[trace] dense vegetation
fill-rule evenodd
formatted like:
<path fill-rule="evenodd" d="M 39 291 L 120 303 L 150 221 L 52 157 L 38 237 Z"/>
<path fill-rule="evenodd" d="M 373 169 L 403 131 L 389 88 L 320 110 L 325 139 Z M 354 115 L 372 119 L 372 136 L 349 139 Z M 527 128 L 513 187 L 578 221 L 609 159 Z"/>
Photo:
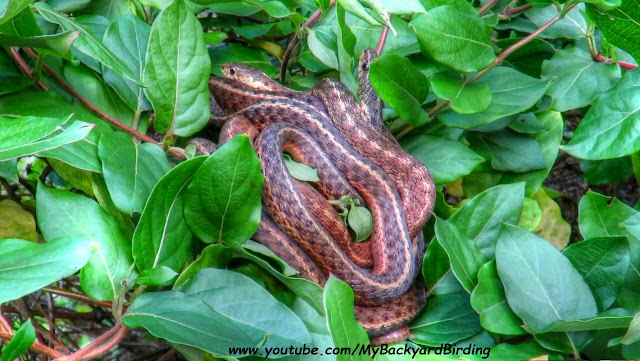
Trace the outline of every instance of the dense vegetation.
<path fill-rule="evenodd" d="M 188 141 L 196 136 L 215 140 L 216 130 L 208 126 L 211 106 L 207 80 L 226 62 L 243 62 L 258 68 L 293 89 L 307 90 L 324 77 L 337 77 L 355 93 L 357 56 L 369 46 L 382 52 L 370 69 L 371 84 L 385 103 L 385 123 L 407 152 L 419 158 L 430 170 L 438 186 L 436 210 L 424 230 L 428 243 L 422 272 L 429 297 L 427 307 L 411 325 L 413 337 L 405 342 L 416 350 L 445 343 L 491 348 L 491 359 L 529 359 L 549 354 L 549 358 L 640 359 L 640 271 L 640 214 L 634 205 L 591 190 L 568 201 L 562 183 L 572 177 L 585 185 L 638 189 L 634 177 L 640 179 L 640 74 L 635 68 L 640 52 L 640 5 L 639 1 L 467 0 L 258 0 L 97 0 L 0 0 L 0 236 L 0 340 L 4 342 L 2 359 L 59 357 L 108 359 L 176 357 L 175 349 L 188 361 L 230 356 L 229 346 L 281 347 L 315 345 L 321 349 L 369 343 L 365 332 L 354 319 L 351 287 L 334 278 L 323 289 L 303 279 L 265 247 L 250 240 L 260 221 L 260 189 L 232 182 L 235 176 L 262 185 L 259 160 L 246 137 L 237 137 L 208 156 L 197 156 Z M 579 159 L 576 173 L 558 177 L 558 160 Z M 418 355 L 415 359 L 458 358 L 483 359 L 477 356 Z M 408 359 L 403 355 L 382 355 L 378 359 Z M 366 359 L 370 356 L 341 356 L 337 359 Z M 572 200 L 578 217 L 569 217 Z"/>

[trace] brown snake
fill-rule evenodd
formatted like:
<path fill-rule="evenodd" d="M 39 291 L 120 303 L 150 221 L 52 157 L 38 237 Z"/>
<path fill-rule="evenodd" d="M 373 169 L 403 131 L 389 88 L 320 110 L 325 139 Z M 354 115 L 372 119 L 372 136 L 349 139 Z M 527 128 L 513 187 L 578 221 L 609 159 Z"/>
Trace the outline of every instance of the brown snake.
<path fill-rule="evenodd" d="M 263 197 L 267 214 L 254 238 L 261 241 L 312 281 L 323 284 L 331 273 L 348 282 L 360 298 L 371 304 L 383 304 L 375 307 L 356 306 L 357 317 L 371 335 L 381 335 L 408 323 L 426 303 L 423 287 L 418 286 L 408 289 L 419 271 L 423 250 L 421 229 L 433 208 L 434 187 L 430 175 L 424 166 L 404 152 L 383 125 L 379 98 L 373 94 L 367 79 L 359 75 L 362 105 L 358 105 L 341 83 L 328 80 L 322 82 L 311 93 L 295 92 L 276 83 L 258 70 L 230 63 L 223 68 L 228 78 L 211 78 L 210 89 L 216 101 L 225 113 L 233 115 L 220 119 L 224 121 L 221 142 L 238 133 L 248 132 L 253 139 L 261 131 L 255 145 L 261 159 L 265 182 Z M 331 227 L 340 219 L 325 199 L 336 199 L 345 194 L 351 194 L 365 202 L 374 217 L 374 233 L 366 244 L 353 245 L 343 227 Z M 315 189 L 308 184 L 296 181 L 288 174 L 282 154 L 283 150 L 290 153 L 294 159 L 317 169 L 320 180 Z M 365 52 L 360 64 L 368 67 L 371 55 Z"/>

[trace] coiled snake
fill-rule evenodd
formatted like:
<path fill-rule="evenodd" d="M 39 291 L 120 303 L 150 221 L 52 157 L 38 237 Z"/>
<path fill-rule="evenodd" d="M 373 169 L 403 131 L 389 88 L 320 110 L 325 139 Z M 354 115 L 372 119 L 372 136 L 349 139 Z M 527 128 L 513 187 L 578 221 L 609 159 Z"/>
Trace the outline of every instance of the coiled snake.
<path fill-rule="evenodd" d="M 406 338 L 408 331 L 406 326 L 426 304 L 425 288 L 420 285 L 411 287 L 420 271 L 424 248 L 421 230 L 433 209 L 435 192 L 433 181 L 426 167 L 413 157 L 404 152 L 382 123 L 381 102 L 371 87 L 368 78 L 369 65 L 373 58 L 373 51 L 365 50 L 359 62 L 359 94 L 363 104 L 358 104 L 346 87 L 335 80 L 325 79 L 309 92 L 297 92 L 281 86 L 260 71 L 241 64 L 225 64 L 222 69 L 227 78 L 212 77 L 209 84 L 213 99 L 226 116 L 214 117 L 214 122 L 222 126 L 220 144 L 240 133 L 250 134 L 260 158 L 265 179 L 263 194 L 264 211 L 260 227 L 253 238 L 267 246 L 307 278 L 322 285 L 330 273 L 351 284 L 357 297 L 356 316 L 371 336 L 377 336 L 374 342 L 381 343 Z M 340 217 L 326 199 L 338 199 L 345 195 L 351 195 L 369 208 L 373 217 L 373 234 L 364 243 L 353 243 Z M 293 159 L 317 169 L 320 181 L 312 185 L 296 180 L 288 173 L 282 152 L 288 152 Z"/>

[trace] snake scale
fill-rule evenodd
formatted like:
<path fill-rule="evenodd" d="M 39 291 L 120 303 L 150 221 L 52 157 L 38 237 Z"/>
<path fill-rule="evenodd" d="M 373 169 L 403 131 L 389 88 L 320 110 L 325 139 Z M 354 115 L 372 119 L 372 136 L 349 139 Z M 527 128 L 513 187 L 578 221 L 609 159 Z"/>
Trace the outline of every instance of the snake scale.
<path fill-rule="evenodd" d="M 426 303 L 424 287 L 418 283 L 412 286 L 420 271 L 424 248 L 422 229 L 434 207 L 435 186 L 429 172 L 423 164 L 402 150 L 382 122 L 382 103 L 368 80 L 369 66 L 374 57 L 373 50 L 367 49 L 362 54 L 358 67 L 360 104 L 342 83 L 332 79 L 324 79 L 309 92 L 295 91 L 280 85 L 258 70 L 242 64 L 225 64 L 222 69 L 226 77 L 211 77 L 209 85 L 213 100 L 224 114 L 213 118 L 213 122 L 221 126 L 220 144 L 237 134 L 248 133 L 260 158 L 265 181 L 263 192 L 263 217 L 259 228 L 253 238 L 264 244 L 308 279 L 323 286 L 330 273 L 350 284 L 356 295 L 356 317 L 377 344 L 406 338 L 408 334 L 407 324 L 420 312 Z M 338 213 L 327 201 L 349 195 L 368 207 L 373 217 L 373 233 L 364 243 L 353 243 Z M 317 169 L 319 181 L 313 184 L 298 181 L 288 173 L 283 153 L 288 153 L 294 160 Z"/>

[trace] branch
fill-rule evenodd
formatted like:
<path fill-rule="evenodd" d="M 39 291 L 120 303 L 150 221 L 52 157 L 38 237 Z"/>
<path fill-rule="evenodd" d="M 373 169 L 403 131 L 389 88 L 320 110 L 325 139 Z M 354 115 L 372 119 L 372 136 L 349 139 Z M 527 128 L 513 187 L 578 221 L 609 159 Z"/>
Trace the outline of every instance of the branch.
<path fill-rule="evenodd" d="M 518 13 L 523 12 L 532 8 L 532 5 L 528 4 L 522 6 L 510 9 L 506 9 L 502 12 L 501 13 L 502 15 L 511 16 Z"/>
<path fill-rule="evenodd" d="M 33 350 L 54 359 L 64 357 L 65 355 L 36 341 L 29 347 Z M 11 333 L 0 332 L 0 339 L 7 341 L 11 340 L 13 336 Z"/>
<path fill-rule="evenodd" d="M 128 330 L 128 328 L 122 324 L 119 324 L 114 327 L 97 338 L 93 342 L 67 357 L 65 361 L 76 361 L 92 359 L 108 351 L 119 343 L 126 334 Z"/>
<path fill-rule="evenodd" d="M 47 86 L 41 81 L 35 79 L 33 72 L 23 59 L 18 52 L 16 48 L 11 47 L 10 56 L 23 73 L 36 83 L 36 85 L 41 89 L 45 91 L 49 90 Z"/>
<path fill-rule="evenodd" d="M 295 34 L 294 36 L 288 45 L 283 56 L 279 71 L 280 82 L 284 82 L 286 76 L 286 72 L 291 55 L 300 42 L 300 38 Z M 302 25 L 301 29 L 312 26 L 320 17 L 322 15 L 322 11 L 319 9 L 311 15 L 311 17 Z M 335 5 L 336 0 L 331 0 L 329 6 L 330 7 Z"/>
<path fill-rule="evenodd" d="M 485 12 L 493 6 L 498 0 L 489 0 L 487 3 L 478 10 L 478 14 L 482 15 Z"/>
<path fill-rule="evenodd" d="M 389 28 L 388 26 L 385 26 L 382 30 L 376 51 L 376 56 L 380 56 L 383 50 L 386 40 L 388 34 Z M 391 20 L 392 15 L 390 13 L 387 19 Z"/>
<path fill-rule="evenodd" d="M 159 142 L 150 137 L 123 123 L 103 111 L 94 105 L 76 91 L 60 76 L 51 69 L 47 64 L 43 64 L 42 67 L 51 77 L 55 79 L 58 84 L 63 87 L 66 91 L 77 99 L 88 108 L 100 117 L 110 123 L 127 133 L 147 143 L 159 144 Z M 37 54 L 27 47 L 22 49 L 34 60 L 38 58 Z M 185 159 L 184 155 L 179 153 L 172 153 L 176 158 Z"/>
<path fill-rule="evenodd" d="M 620 61 L 616 62 L 621 68 L 631 70 L 638 68 L 638 66 L 634 64 Z M 609 58 L 605 58 L 605 57 L 599 54 L 593 56 L 594 61 L 598 62 L 609 63 L 609 64 L 613 63 L 613 60 Z"/>
<path fill-rule="evenodd" d="M 64 297 L 73 299 L 101 307 L 111 308 L 113 303 L 106 301 L 101 301 L 95 300 L 85 295 L 71 291 L 55 287 L 49 286 L 47 287 L 43 287 L 42 290 L 48 292 L 57 294 Z"/>

